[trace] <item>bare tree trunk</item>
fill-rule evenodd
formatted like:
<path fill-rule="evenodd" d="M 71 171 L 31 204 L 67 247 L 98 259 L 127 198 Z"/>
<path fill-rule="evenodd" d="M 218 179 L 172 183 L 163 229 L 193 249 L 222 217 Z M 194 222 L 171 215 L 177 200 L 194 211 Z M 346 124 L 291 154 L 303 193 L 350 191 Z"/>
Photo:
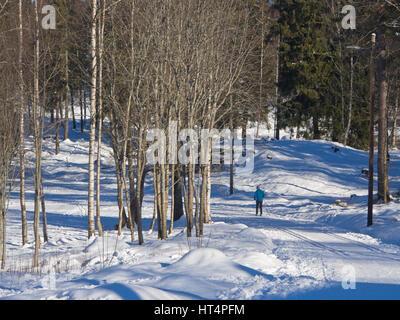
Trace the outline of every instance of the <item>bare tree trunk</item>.
<path fill-rule="evenodd" d="M 0 257 L 1 265 L 5 264 L 5 256 L 2 249 L 4 245 L 5 239 L 3 225 L 5 222 L 3 218 L 3 212 L 4 211 L 0 210 Z M 0 205 L 1 209 L 3 206 L 1 203 Z M 4 269 L 2 266 L 1 269 Z"/>
<path fill-rule="evenodd" d="M 116 163 L 116 167 L 117 187 L 117 198 L 119 210 L 119 222 L 117 228 L 119 237 L 122 233 L 122 228 L 127 224 L 127 220 L 125 216 L 126 215 L 124 206 L 123 197 L 123 188 L 121 176 L 121 164 L 119 160 L 120 159 L 115 159 Z"/>
<path fill-rule="evenodd" d="M 279 70 L 280 60 L 279 53 L 280 45 L 280 41 L 281 39 L 279 34 L 278 37 L 277 45 L 276 58 L 276 70 L 275 79 L 276 83 L 275 94 L 275 139 L 279 140 L 280 138 L 280 128 L 279 109 L 280 98 L 279 93 Z"/>
<path fill-rule="evenodd" d="M 43 186 L 42 176 L 41 175 L 40 188 L 40 196 L 41 202 L 43 226 L 42 225 L 43 229 L 44 242 L 47 243 L 48 241 L 47 222 L 47 218 L 45 206 L 45 198 Z"/>
<path fill-rule="evenodd" d="M 164 240 L 167 238 L 168 231 L 167 226 L 167 218 L 168 196 L 168 166 L 164 163 L 158 163 L 154 165 L 157 167 L 156 174 L 158 200 L 158 220 L 159 239 Z M 160 118 L 158 114 L 156 117 L 156 127 L 161 128 Z M 165 106 L 161 93 L 160 109 L 163 111 Z M 168 150 L 168 146 L 162 146 L 167 150 Z M 166 140 L 168 142 L 168 136 Z"/>
<path fill-rule="evenodd" d="M 84 114 L 84 127 L 86 127 L 87 111 L 87 106 L 85 94 L 85 90 L 83 90 L 83 98 Z"/>
<path fill-rule="evenodd" d="M 375 71 L 376 47 L 376 38 L 375 34 L 371 34 L 371 39 L 370 65 L 369 74 L 370 72 L 370 91 L 369 120 L 369 161 L 368 184 L 368 204 L 367 225 L 369 228 L 373 223 L 373 203 L 374 181 L 374 149 L 375 139 L 374 135 L 375 115 L 374 109 L 375 105 L 375 76 L 376 78 Z"/>
<path fill-rule="evenodd" d="M 134 166 L 133 161 L 134 163 L 133 146 L 132 139 L 130 138 L 128 142 L 127 152 L 128 168 L 129 190 L 129 201 L 133 218 L 133 219 L 137 224 L 137 213 L 135 200 L 136 196 L 135 191 L 135 181 L 134 170 Z"/>
<path fill-rule="evenodd" d="M 131 236 L 131 241 L 134 242 L 134 221 L 133 214 L 129 200 L 129 196 L 127 184 L 126 166 L 128 145 L 131 139 L 132 133 L 131 127 L 130 125 L 131 111 L 133 100 L 133 89 L 134 91 L 133 83 L 131 83 L 130 93 L 129 95 L 127 109 L 125 117 L 126 117 L 126 121 L 124 127 L 124 140 L 122 160 L 122 179 L 123 185 L 125 192 L 125 196 L 126 206 L 128 211 L 128 215 L 130 223 L 129 224 Z M 134 16 L 135 4 L 133 0 L 131 3 L 130 22 L 130 37 L 131 53 L 130 51 L 131 73 L 133 76 L 134 72 Z"/>
<path fill-rule="evenodd" d="M 391 136 L 391 140 L 390 142 L 391 148 L 396 148 L 396 136 L 397 120 L 399 109 L 399 93 L 397 92 L 394 109 L 394 113 L 393 120 Z"/>
<path fill-rule="evenodd" d="M 59 136 L 60 128 L 60 97 L 58 93 L 57 94 L 56 113 L 56 122 L 55 143 L 56 144 L 55 151 L 56 155 L 60 153 L 60 140 Z"/>
<path fill-rule="evenodd" d="M 91 80 L 91 97 L 90 120 L 90 128 L 89 151 L 89 161 L 88 168 L 89 172 L 88 187 L 88 236 L 89 238 L 95 235 L 94 201 L 94 196 L 95 172 L 94 168 L 95 156 L 95 145 L 96 109 L 96 96 L 97 74 L 97 59 L 96 54 L 97 46 L 96 31 L 97 21 L 96 23 L 97 15 L 97 0 L 92 0 L 92 15 L 91 38 L 92 79 Z"/>
<path fill-rule="evenodd" d="M 228 152 L 231 152 L 230 163 L 230 184 L 229 193 L 231 196 L 234 192 L 234 145 L 234 133 L 233 114 L 233 99 L 231 95 L 230 99 L 231 109 L 230 122 L 231 138 L 231 142 L 230 149 L 228 149 Z"/>
<path fill-rule="evenodd" d="M 199 183 L 198 181 L 199 185 L 201 180 L 201 187 L 200 206 L 200 214 L 198 223 L 199 229 L 198 235 L 201 236 L 203 235 L 204 225 L 207 213 L 207 165 L 201 165 L 203 166 L 199 166 Z M 198 199 L 196 199 L 196 202 L 198 202 Z M 200 180 L 200 176 L 201 174 L 201 178 Z M 196 207 L 197 209 L 197 204 Z"/>
<path fill-rule="evenodd" d="M 184 199 L 184 205 L 186 217 L 187 231 L 187 237 L 190 237 L 191 235 L 191 229 L 189 229 L 190 221 L 189 208 L 188 193 L 186 185 L 186 176 L 187 166 L 184 166 L 182 172 L 183 174 L 181 178 L 182 179 L 182 183 Z"/>
<path fill-rule="evenodd" d="M 378 199 L 382 199 L 385 204 L 390 200 L 387 175 L 387 118 L 386 114 L 387 94 L 388 88 L 386 70 L 386 41 L 382 23 L 378 29 L 378 43 L 379 47 L 378 62 L 379 95 L 379 121 L 378 144 Z"/>
<path fill-rule="evenodd" d="M 206 208 L 204 219 L 204 223 L 208 224 L 211 223 L 211 179 L 212 159 L 212 145 L 210 142 L 209 146 L 208 163 L 205 169 L 206 169 L 206 174 L 205 172 L 206 180 Z"/>
<path fill-rule="evenodd" d="M 138 242 L 141 246 L 144 242 L 143 234 L 142 217 L 142 202 L 144 191 L 143 192 L 144 182 L 144 178 L 145 178 L 143 173 L 139 173 L 138 176 L 140 180 L 138 180 L 139 184 L 137 187 L 137 189 L 135 201 L 135 213 L 138 232 Z"/>
<path fill-rule="evenodd" d="M 6 191 L 7 187 L 7 183 L 8 165 L 6 164 L 3 169 L 7 169 L 1 172 L 0 183 L 0 191 L 2 191 L 0 194 L 0 251 L 1 269 L 4 270 L 6 265 L 6 215 L 7 209 L 6 204 L 7 198 Z"/>
<path fill-rule="evenodd" d="M 103 61 L 104 39 L 104 35 L 105 13 L 106 0 L 103 0 L 102 6 L 102 10 L 100 18 L 99 35 L 99 81 L 98 83 L 99 87 L 99 91 L 98 120 L 98 124 L 97 126 L 98 130 L 97 153 L 97 161 L 96 184 L 96 217 L 98 232 L 99 236 L 103 237 L 103 230 L 101 222 L 101 214 L 100 210 L 101 200 L 100 198 L 101 194 L 100 184 L 101 172 L 101 155 L 102 133 L 103 102 Z"/>
<path fill-rule="evenodd" d="M 3 270 L 5 269 L 6 263 L 6 215 L 6 210 L 5 205 L 2 205 L 4 209 L 0 211 L 0 228 L 1 232 L 0 247 L 1 253 L 0 251 L 1 269 Z M 4 203 L 5 204 L 5 200 Z"/>
<path fill-rule="evenodd" d="M 73 129 L 76 129 L 76 121 L 74 109 L 74 93 L 72 89 L 71 92 L 71 110 L 73 122 Z"/>
<path fill-rule="evenodd" d="M 0 233 L 0 253 L 1 269 L 4 270 L 6 263 L 6 213 L 7 209 L 6 207 L 7 195 L 6 197 L 7 181 L 8 168 L 7 163 L 2 169 L 3 172 L 0 171 L 1 176 L 0 177 Z"/>
<path fill-rule="evenodd" d="M 346 147 L 347 143 L 348 137 L 350 130 L 352 118 L 352 114 L 353 94 L 353 87 L 354 67 L 354 57 L 352 52 L 351 57 L 351 63 L 350 82 L 350 93 L 349 102 L 348 119 L 344 137 L 344 141 L 343 143 Z"/>
<path fill-rule="evenodd" d="M 176 167 L 173 163 L 170 167 L 171 167 L 171 201 L 170 220 L 170 224 L 168 232 L 168 234 L 171 234 L 173 229 L 174 220 L 175 202 L 175 169 L 176 171 Z"/>
<path fill-rule="evenodd" d="M 39 263 L 38 262 L 40 243 L 39 227 L 40 211 L 40 193 L 41 171 L 41 154 L 40 145 L 39 110 L 39 44 L 40 46 L 39 37 L 39 24 L 38 1 L 35 1 L 35 44 L 34 67 L 34 86 L 33 109 L 34 135 L 34 140 L 36 161 L 34 177 L 34 185 L 35 189 L 34 200 L 34 230 L 35 244 L 33 264 L 33 268 L 38 268 Z"/>
<path fill-rule="evenodd" d="M 25 197 L 25 160 L 24 125 L 25 108 L 24 105 L 24 85 L 22 63 L 23 37 L 22 7 L 22 0 L 19 0 L 19 41 L 18 64 L 18 68 L 20 85 L 19 89 L 20 107 L 19 140 L 20 170 L 20 204 L 21 210 L 22 232 L 22 244 L 24 245 L 28 243 L 27 228 L 27 219 Z"/>
<path fill-rule="evenodd" d="M 183 204 L 182 197 L 182 191 L 181 172 L 182 170 L 181 165 L 177 164 L 176 167 L 175 171 L 174 184 L 174 190 L 173 194 L 174 200 L 174 221 L 176 221 L 180 219 L 184 214 Z"/>
<path fill-rule="evenodd" d="M 160 218 L 161 226 L 160 224 L 161 232 L 161 240 L 163 240 L 167 239 L 167 216 L 168 194 L 168 166 L 164 164 L 160 164 L 160 176 L 161 182 L 160 186 L 161 188 L 160 192 L 161 202 L 161 207 Z"/>
<path fill-rule="evenodd" d="M 204 223 L 209 223 L 210 219 L 209 215 L 210 209 L 210 190 L 211 192 L 210 183 L 211 164 L 212 156 L 211 158 L 212 148 L 212 141 L 211 137 L 201 139 L 203 144 L 200 148 L 204 148 L 205 152 L 204 156 L 206 163 L 199 165 L 199 177 L 200 199 L 200 214 L 199 221 L 200 233 L 199 231 L 200 236 L 203 235 Z M 209 128 L 211 128 L 213 124 L 209 123 Z M 200 184 L 200 175 L 201 177 L 201 187 Z"/>
<path fill-rule="evenodd" d="M 160 240 L 162 236 L 161 233 L 161 210 L 162 212 L 161 205 L 161 196 L 160 185 L 161 187 L 159 168 L 158 169 L 158 164 L 154 164 L 154 172 L 153 181 L 155 196 L 156 211 L 157 221 L 158 237 Z"/>
<path fill-rule="evenodd" d="M 117 138 L 119 136 L 119 132 L 116 121 L 114 117 L 111 112 L 110 116 L 111 128 L 111 136 L 113 148 L 113 155 L 115 164 L 117 184 L 117 190 L 118 212 L 118 216 L 119 218 L 118 223 L 116 226 L 116 230 L 118 230 L 118 236 L 122 235 L 122 228 L 126 225 L 127 221 L 124 207 L 123 198 L 123 188 L 121 176 L 122 166 L 120 153 Z"/>
<path fill-rule="evenodd" d="M 195 214 L 194 212 L 195 220 L 195 225 L 196 237 L 201 237 L 202 235 L 203 224 L 202 211 L 204 212 L 201 208 L 201 201 L 199 193 L 201 178 L 200 180 L 201 170 L 199 165 L 198 176 L 198 184 L 200 185 L 196 186 L 195 178 L 194 180 L 193 178 L 193 186 L 195 201 Z"/>
<path fill-rule="evenodd" d="M 150 226 L 149 231 L 153 231 L 157 215 L 157 208 L 158 204 L 157 199 L 158 196 L 156 190 L 156 183 L 155 176 L 156 178 L 155 172 L 155 168 L 154 166 L 153 175 L 153 180 L 154 192 L 153 209 L 153 214 L 152 221 Z"/>
<path fill-rule="evenodd" d="M 66 78 L 66 84 L 65 103 L 65 118 L 64 137 L 64 141 L 69 139 L 69 54 L 68 49 L 65 54 L 65 58 Z"/>
<path fill-rule="evenodd" d="M 187 209 L 188 209 L 187 216 L 187 236 L 191 238 L 191 234 L 193 226 L 193 201 L 194 191 L 193 187 L 194 183 L 194 164 L 190 163 L 187 165 L 188 173 L 188 182 Z"/>
<path fill-rule="evenodd" d="M 391 147 L 394 148 L 396 147 L 396 132 L 397 122 L 397 118 L 396 116 L 393 120 L 392 130 L 391 139 Z"/>
<path fill-rule="evenodd" d="M 47 222 L 47 218 L 45 204 L 45 196 L 44 192 L 43 183 L 42 168 L 40 168 L 40 197 L 42 213 L 42 223 L 44 242 L 47 243 L 48 241 Z M 47 95 L 46 87 L 43 88 L 42 99 L 42 106 L 40 109 L 40 155 L 42 152 L 42 146 L 44 133 L 43 132 L 45 125 L 45 110 Z M 43 78 L 45 79 L 47 78 L 45 72 L 46 69 L 44 69 L 44 73 Z"/>
<path fill-rule="evenodd" d="M 142 202 L 144 194 L 145 168 L 145 141 L 144 142 L 145 129 L 141 125 L 139 128 L 139 134 L 137 164 L 136 176 L 137 176 L 136 184 L 135 201 L 135 218 L 137 224 L 138 234 L 138 240 L 140 246 L 144 243 L 143 235 L 142 216 Z"/>
<path fill-rule="evenodd" d="M 83 111 L 84 113 L 83 108 L 83 93 L 81 89 L 79 89 L 79 93 L 80 107 L 80 115 L 81 125 L 80 123 L 81 127 L 81 133 L 84 133 L 84 121 L 83 114 L 84 116 Z"/>
<path fill-rule="evenodd" d="M 64 119 L 63 112 L 63 106 L 64 100 L 63 102 L 63 97 L 60 93 L 59 97 L 60 105 L 59 111 L 60 117 L 60 123 L 63 128 L 65 125 L 64 121 L 62 120 Z"/>

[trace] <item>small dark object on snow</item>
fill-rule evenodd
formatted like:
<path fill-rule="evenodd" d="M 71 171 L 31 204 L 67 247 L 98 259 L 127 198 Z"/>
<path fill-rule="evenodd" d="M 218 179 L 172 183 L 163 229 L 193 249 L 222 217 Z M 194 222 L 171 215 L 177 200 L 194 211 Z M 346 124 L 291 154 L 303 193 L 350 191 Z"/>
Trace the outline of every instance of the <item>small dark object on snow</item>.
<path fill-rule="evenodd" d="M 363 174 L 361 175 L 368 176 L 369 174 L 369 169 L 364 169 L 366 168 L 362 169 L 361 173 Z"/>
<path fill-rule="evenodd" d="M 399 199 L 400 197 L 400 190 L 398 190 L 398 191 L 393 193 L 392 196 L 394 198 Z"/>
<path fill-rule="evenodd" d="M 341 207 L 348 207 L 348 203 L 344 201 L 340 200 L 335 200 L 334 204 Z"/>
<path fill-rule="evenodd" d="M 272 156 L 271 155 L 267 155 L 267 159 L 270 160 L 272 160 Z"/>
<path fill-rule="evenodd" d="M 346 208 L 347 207 L 353 205 L 353 201 L 356 197 L 357 195 L 355 194 L 353 194 L 351 195 L 349 200 L 335 200 L 334 204 L 338 206 Z"/>
<path fill-rule="evenodd" d="M 335 146 L 330 147 L 332 148 L 332 149 L 335 153 L 341 150 L 337 147 Z"/>

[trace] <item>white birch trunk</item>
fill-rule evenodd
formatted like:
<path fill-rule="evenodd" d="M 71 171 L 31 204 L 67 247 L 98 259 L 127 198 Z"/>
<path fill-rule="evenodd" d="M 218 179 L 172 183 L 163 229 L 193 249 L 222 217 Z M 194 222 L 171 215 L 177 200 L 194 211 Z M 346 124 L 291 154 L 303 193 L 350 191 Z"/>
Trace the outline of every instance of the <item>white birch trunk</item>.
<path fill-rule="evenodd" d="M 39 126 L 39 57 L 39 47 L 40 43 L 39 38 L 39 21 L 38 4 L 35 0 L 35 43 L 34 66 L 34 86 L 33 109 L 34 131 L 35 159 L 36 161 L 34 179 L 34 230 L 35 244 L 33 266 L 35 269 L 39 266 L 38 260 L 40 244 L 39 226 L 40 212 L 40 186 L 41 178 L 40 180 L 41 168 L 41 156 L 39 138 L 40 133 Z"/>
<path fill-rule="evenodd" d="M 97 46 L 96 31 L 97 0 L 92 0 L 92 18 L 91 41 L 91 55 L 92 63 L 91 96 L 90 119 L 90 128 L 89 151 L 89 161 L 88 168 L 89 172 L 88 187 L 88 236 L 89 238 L 95 235 L 94 201 L 94 192 L 95 172 L 94 168 L 95 156 L 95 133 L 96 111 L 96 95 L 97 73 L 97 63 L 96 50 Z"/>
<path fill-rule="evenodd" d="M 102 124 L 103 90 L 103 60 L 104 38 L 105 8 L 106 4 L 106 0 L 103 0 L 103 5 L 102 9 L 101 20 L 99 30 L 99 93 L 98 122 L 98 130 L 97 153 L 97 161 L 96 184 L 96 217 L 98 232 L 99 236 L 103 237 L 103 230 L 100 217 L 101 215 L 100 209 L 101 201 L 100 197 L 101 193 L 100 187 L 101 169 L 101 154 L 102 132 Z"/>
<path fill-rule="evenodd" d="M 22 243 L 23 245 L 27 244 L 28 240 L 27 233 L 27 218 L 26 214 L 25 191 L 25 157 L 24 130 L 24 117 L 25 113 L 24 102 L 24 87 L 23 78 L 22 61 L 23 39 L 23 33 L 22 10 L 22 0 L 19 0 L 19 44 L 18 63 L 18 67 L 20 86 L 20 124 L 19 122 L 20 129 L 19 141 L 20 145 L 19 147 L 20 165 L 20 202 L 21 210 L 22 232 Z"/>

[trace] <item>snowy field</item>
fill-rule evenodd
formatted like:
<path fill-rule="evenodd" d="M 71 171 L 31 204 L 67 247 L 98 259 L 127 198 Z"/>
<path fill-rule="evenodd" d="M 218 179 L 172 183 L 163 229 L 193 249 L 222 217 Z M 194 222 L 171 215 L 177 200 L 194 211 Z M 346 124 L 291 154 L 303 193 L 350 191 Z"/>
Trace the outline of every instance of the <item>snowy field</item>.
<path fill-rule="evenodd" d="M 212 179 L 212 224 L 205 225 L 204 238 L 186 238 L 185 217 L 174 224 L 174 231 L 166 241 L 157 240 L 157 232 L 148 232 L 153 213 L 153 197 L 151 177 L 146 181 L 143 216 L 145 243 L 141 246 L 130 242 L 130 231 L 126 229 L 119 239 L 113 226 L 118 222 L 115 175 L 110 147 L 103 147 L 102 196 L 102 222 L 107 234 L 102 238 L 87 239 L 87 136 L 72 131 L 71 140 L 61 143 L 61 153 L 55 157 L 53 143 L 46 139 L 43 164 L 49 239 L 40 249 L 41 274 L 30 273 L 34 249 L 33 236 L 33 198 L 32 171 L 28 169 L 27 199 L 29 224 L 29 244 L 21 247 L 21 237 L 18 187 L 13 191 L 7 222 L 7 271 L 0 271 L 0 299 L 165 299 L 169 300 L 190 299 L 255 299 L 400 299 L 400 202 L 395 199 L 390 204 L 374 206 L 374 226 L 367 229 L 367 180 L 360 171 L 368 166 L 368 153 L 323 141 L 270 141 L 265 130 L 255 144 L 255 172 L 235 176 L 235 193 L 229 197 L 229 170 L 214 173 Z M 390 177 L 390 189 L 393 194 L 400 189 L 400 152 L 391 152 Z M 258 184 L 266 193 L 263 217 L 256 217 L 253 194 Z M 34 155 L 28 151 L 27 157 L 32 168 Z M 334 152 L 332 146 L 336 146 L 341 150 Z M 334 204 L 340 199 L 342 206 Z"/>

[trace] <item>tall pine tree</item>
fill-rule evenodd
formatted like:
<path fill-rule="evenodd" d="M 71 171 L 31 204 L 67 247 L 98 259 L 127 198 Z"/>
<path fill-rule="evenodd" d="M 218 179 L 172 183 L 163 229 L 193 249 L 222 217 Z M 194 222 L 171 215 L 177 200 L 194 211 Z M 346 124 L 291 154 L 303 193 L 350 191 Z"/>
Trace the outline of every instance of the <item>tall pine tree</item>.
<path fill-rule="evenodd" d="M 279 23 L 281 35 L 279 88 L 282 99 L 279 112 L 281 125 L 288 126 L 305 127 L 307 132 L 303 135 L 307 138 L 319 139 L 327 133 L 326 126 L 331 111 L 329 107 L 334 103 L 330 88 L 336 79 L 332 75 L 333 69 L 332 56 L 327 39 L 326 23 L 323 19 L 324 5 L 318 0 L 289 0 L 279 1 L 280 13 Z"/>

